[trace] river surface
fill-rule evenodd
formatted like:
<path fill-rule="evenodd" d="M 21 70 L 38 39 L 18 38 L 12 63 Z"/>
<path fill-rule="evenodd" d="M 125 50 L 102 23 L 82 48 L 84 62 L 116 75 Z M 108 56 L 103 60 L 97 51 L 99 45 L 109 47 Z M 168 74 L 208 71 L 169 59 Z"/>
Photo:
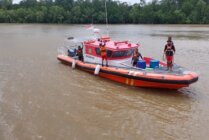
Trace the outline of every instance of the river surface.
<path fill-rule="evenodd" d="M 130 40 L 134 42 L 138 42 L 142 45 L 140 50 L 143 55 L 161 59 L 164 46 L 166 42 L 167 36 L 171 35 L 177 50 L 175 58 L 176 63 L 198 73 L 200 78 L 198 82 L 187 88 L 181 89 L 177 91 L 131 87 L 94 76 L 82 71 L 74 70 L 70 67 L 62 64 L 56 59 L 57 52 L 57 48 L 63 45 L 67 37 L 72 36 L 77 37 L 90 35 L 90 31 L 86 30 L 82 25 L 53 25 L 31 24 L 0 24 L 0 140 L 108 140 L 163 140 L 208 140 L 209 134 L 209 25 L 110 25 L 109 28 L 111 37 L 116 40 Z M 105 29 L 105 25 L 97 25 L 98 28 Z"/>

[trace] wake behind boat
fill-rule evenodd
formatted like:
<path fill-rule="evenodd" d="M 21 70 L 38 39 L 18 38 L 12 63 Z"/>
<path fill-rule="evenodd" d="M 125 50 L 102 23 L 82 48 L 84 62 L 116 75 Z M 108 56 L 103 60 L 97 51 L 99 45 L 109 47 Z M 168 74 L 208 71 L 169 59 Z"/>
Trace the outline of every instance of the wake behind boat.
<path fill-rule="evenodd" d="M 73 68 L 79 69 L 99 76 L 114 81 L 132 86 L 141 87 L 161 88 L 170 89 L 177 89 L 187 87 L 198 80 L 198 76 L 196 73 L 189 71 L 182 67 L 175 64 L 172 71 L 167 71 L 167 67 L 165 63 L 154 59 L 149 57 L 144 57 L 143 60 L 139 60 L 136 67 L 133 67 L 131 63 L 134 50 L 140 46 L 139 44 L 132 43 L 128 41 L 114 41 L 109 37 L 100 37 L 98 38 L 86 39 L 78 41 L 76 45 L 70 46 L 66 46 L 59 49 L 60 54 L 56 58 L 61 61 L 61 62 L 71 66 Z M 106 49 L 108 62 L 108 66 L 101 66 L 101 61 L 102 63 L 101 57 L 100 46 L 101 42 L 105 42 Z M 76 49 L 78 45 L 82 47 L 82 62 L 76 55 Z M 75 40 L 74 37 L 70 39 Z"/>

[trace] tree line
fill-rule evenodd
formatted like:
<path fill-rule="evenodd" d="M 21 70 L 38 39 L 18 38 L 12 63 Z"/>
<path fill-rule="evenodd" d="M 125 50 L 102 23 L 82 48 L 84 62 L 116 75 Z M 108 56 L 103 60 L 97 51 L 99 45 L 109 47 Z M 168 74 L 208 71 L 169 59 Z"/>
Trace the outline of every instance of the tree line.
<path fill-rule="evenodd" d="M 38 0 L 23 0 L 18 4 L 13 4 L 13 0 L 0 0 L 0 23 L 55 23 L 78 24 L 88 24 L 92 23 L 97 24 L 101 24 L 106 23 L 105 4 L 105 0 Z M 110 0 L 106 0 L 108 15 L 108 22 L 112 24 L 124 24 L 128 23 L 143 24 L 209 24 L 209 0 L 152 0 L 152 2 L 146 3 L 145 0 L 140 0 L 140 2 L 134 5 L 130 5 L 125 2 L 116 1 Z"/>

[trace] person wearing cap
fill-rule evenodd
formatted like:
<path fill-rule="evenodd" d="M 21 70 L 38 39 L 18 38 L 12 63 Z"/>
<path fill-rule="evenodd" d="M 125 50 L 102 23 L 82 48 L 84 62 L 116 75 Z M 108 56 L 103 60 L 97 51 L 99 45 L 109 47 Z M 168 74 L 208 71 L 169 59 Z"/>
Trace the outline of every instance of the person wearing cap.
<path fill-rule="evenodd" d="M 165 45 L 164 52 L 165 57 L 166 55 L 167 65 L 167 70 L 172 70 L 173 64 L 173 59 L 176 49 L 175 51 L 175 47 L 171 37 L 168 37 L 167 44 Z"/>

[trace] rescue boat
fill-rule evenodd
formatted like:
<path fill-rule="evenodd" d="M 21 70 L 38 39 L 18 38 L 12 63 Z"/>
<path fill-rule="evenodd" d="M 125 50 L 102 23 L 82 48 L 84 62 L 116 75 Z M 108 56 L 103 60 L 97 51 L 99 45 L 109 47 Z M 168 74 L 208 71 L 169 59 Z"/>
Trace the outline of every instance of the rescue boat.
<path fill-rule="evenodd" d="M 159 61 L 149 57 L 144 57 L 143 60 L 145 62 L 145 66 L 141 66 L 133 67 L 131 63 L 134 50 L 140 46 L 140 44 L 131 43 L 128 41 L 114 41 L 109 37 L 102 37 L 98 39 L 88 39 L 80 42 L 80 44 L 83 48 L 83 61 L 80 61 L 76 55 L 74 46 L 66 46 L 60 50 L 61 54 L 58 54 L 57 59 L 63 63 L 68 65 L 75 69 L 83 70 L 92 74 L 115 81 L 121 83 L 132 86 L 141 87 L 157 88 L 172 89 L 179 89 L 184 87 L 188 87 L 189 85 L 198 81 L 198 75 L 194 72 L 189 71 L 182 67 L 174 64 L 172 71 L 168 71 L 166 65 L 163 61 Z M 100 45 L 101 41 L 105 42 L 107 51 L 108 62 L 108 66 L 101 66 Z"/>

